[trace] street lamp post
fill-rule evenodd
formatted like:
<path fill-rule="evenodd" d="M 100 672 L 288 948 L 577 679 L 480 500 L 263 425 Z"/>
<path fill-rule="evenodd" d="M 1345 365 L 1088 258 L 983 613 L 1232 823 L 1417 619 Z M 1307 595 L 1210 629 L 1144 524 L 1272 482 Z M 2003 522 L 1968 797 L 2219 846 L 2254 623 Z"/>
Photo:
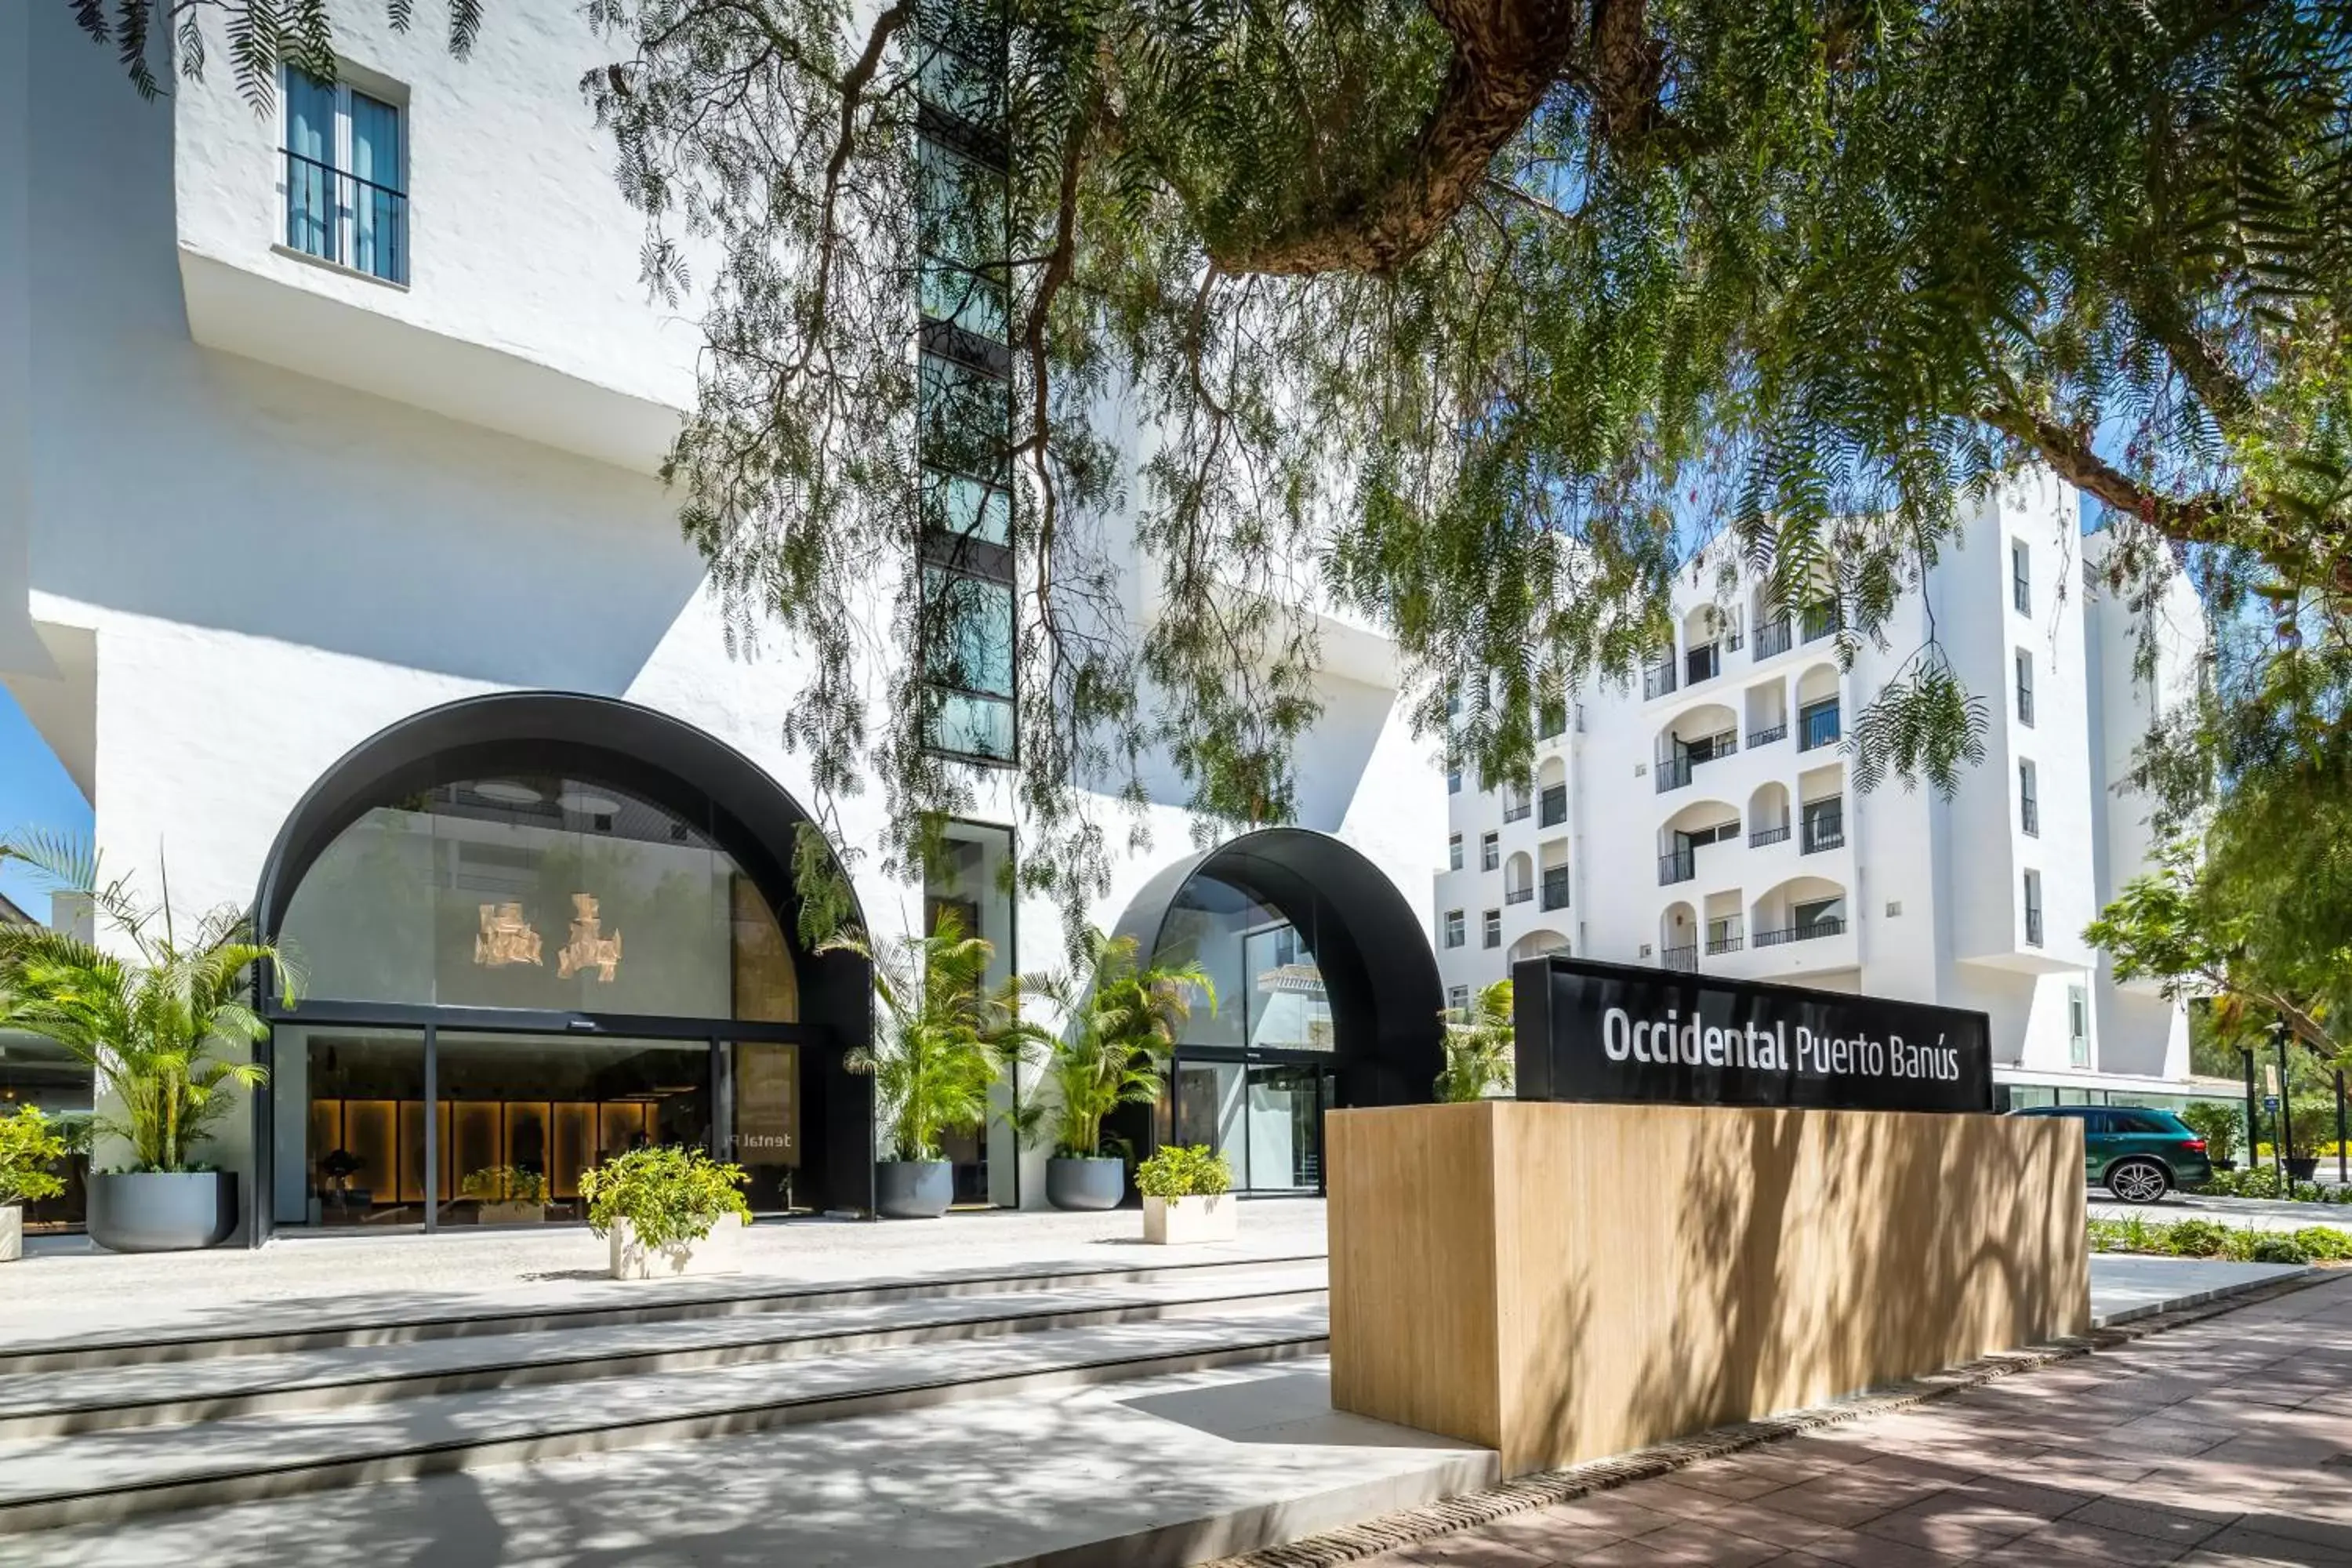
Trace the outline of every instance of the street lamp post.
<path fill-rule="evenodd" d="M 2278 1109 L 2273 1150 L 2279 1196 L 2292 1196 L 2285 1168 L 2286 1149 L 2291 1138 L 2291 1083 L 2287 1048 L 2288 1026 L 2283 1019 L 2272 1024 L 2271 1029 L 2277 1057 L 2278 1079 Z"/>
<path fill-rule="evenodd" d="M 2260 1119 L 2254 1053 L 2251 1046 L 2240 1046 L 2244 1080 L 2245 1141 L 2245 1168 L 2249 1173 L 2257 1168 L 2257 1149 L 2260 1140 Z"/>
<path fill-rule="evenodd" d="M 2352 1150 L 2347 1150 L 2347 1082 L 2345 1070 L 2339 1067 L 2335 1073 L 2336 1112 L 2336 1142 L 2338 1151 L 2339 1185 L 2352 1185 L 2352 1173 L 2347 1173 L 2347 1157 L 2352 1155 Z"/>

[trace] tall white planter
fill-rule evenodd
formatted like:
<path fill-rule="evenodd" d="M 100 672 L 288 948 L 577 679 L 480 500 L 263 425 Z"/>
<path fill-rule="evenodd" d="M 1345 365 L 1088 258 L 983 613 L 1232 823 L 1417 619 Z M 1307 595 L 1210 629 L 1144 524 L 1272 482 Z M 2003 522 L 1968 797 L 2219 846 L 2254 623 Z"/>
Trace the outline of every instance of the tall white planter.
<path fill-rule="evenodd" d="M 1149 1244 L 1181 1245 L 1230 1241 L 1237 1237 L 1238 1204 L 1233 1194 L 1168 1198 L 1147 1196 L 1144 1200 L 1144 1239 Z"/>
<path fill-rule="evenodd" d="M 607 1236 L 611 1275 L 617 1279 L 654 1279 L 738 1272 L 740 1268 L 740 1247 L 743 1225 L 739 1215 L 723 1215 L 705 1238 L 661 1248 L 647 1247 L 638 1241 L 628 1220 L 616 1220 Z"/>
<path fill-rule="evenodd" d="M 18 1260 L 22 1254 L 22 1206 L 11 1205 L 0 1207 L 0 1262 Z"/>

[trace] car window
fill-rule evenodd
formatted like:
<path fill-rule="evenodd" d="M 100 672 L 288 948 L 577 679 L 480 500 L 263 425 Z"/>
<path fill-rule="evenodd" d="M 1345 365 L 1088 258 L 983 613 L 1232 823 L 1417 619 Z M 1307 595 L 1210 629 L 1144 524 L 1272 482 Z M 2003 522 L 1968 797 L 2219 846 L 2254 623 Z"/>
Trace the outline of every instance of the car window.
<path fill-rule="evenodd" d="M 2085 1133 L 2095 1135 L 2111 1133 L 2117 1131 L 2114 1113 L 2104 1110 L 2085 1109 L 2078 1112 L 2085 1123 Z"/>
<path fill-rule="evenodd" d="M 2180 1130 L 2167 1114 L 2154 1110 L 2137 1110 L 2114 1112 L 2120 1124 L 2120 1130 L 2136 1133 L 2172 1136 L 2179 1136 Z"/>

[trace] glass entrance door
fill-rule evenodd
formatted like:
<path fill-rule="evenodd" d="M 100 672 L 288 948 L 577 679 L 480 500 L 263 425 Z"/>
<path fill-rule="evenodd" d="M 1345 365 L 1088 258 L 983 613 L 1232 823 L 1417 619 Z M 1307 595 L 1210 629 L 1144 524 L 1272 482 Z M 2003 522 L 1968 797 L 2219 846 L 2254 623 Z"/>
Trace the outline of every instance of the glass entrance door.
<path fill-rule="evenodd" d="M 741 1165 L 750 1180 L 746 1196 L 754 1214 L 787 1215 L 801 1205 L 803 1107 L 800 1047 L 792 1043 L 737 1042 L 730 1047 L 733 1069 L 730 1159 Z"/>
<path fill-rule="evenodd" d="M 1171 1142 L 1180 1146 L 1204 1145 L 1227 1158 L 1237 1191 L 1272 1194 L 1314 1194 L 1322 1186 L 1322 1111 L 1330 1101 L 1335 1080 L 1330 1068 L 1314 1063 L 1255 1063 L 1182 1057 L 1175 1068 Z"/>

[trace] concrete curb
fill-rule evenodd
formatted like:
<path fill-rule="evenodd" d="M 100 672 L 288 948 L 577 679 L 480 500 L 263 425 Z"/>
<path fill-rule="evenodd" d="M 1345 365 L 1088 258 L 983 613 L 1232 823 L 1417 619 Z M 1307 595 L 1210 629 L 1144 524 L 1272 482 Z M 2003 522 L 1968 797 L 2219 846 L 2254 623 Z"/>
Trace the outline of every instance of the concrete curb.
<path fill-rule="evenodd" d="M 1349 1527 L 1218 1562 L 1208 1568 L 1332 1568 L 1491 1523 L 1505 1518 L 1671 1473 L 1698 1462 L 1736 1454 L 1778 1439 L 1919 1405 L 1961 1390 L 2125 1344 L 2321 1283 L 2330 1271 L 2309 1268 L 2300 1273 L 2204 1293 L 2186 1305 L 2175 1301 L 2116 1315 L 2120 1321 L 2095 1327 L 2088 1334 L 1986 1357 L 1932 1374 L 1820 1405 L 1716 1429 L 1609 1459 L 1519 1478 L 1495 1488 L 1380 1516 Z"/>
<path fill-rule="evenodd" d="M 2093 1320 L 2094 1330 L 2113 1329 L 2167 1313 L 2184 1312 L 2256 1291 L 2297 1281 L 2311 1282 L 2324 1271 L 2315 1265 L 2299 1266 L 2294 1273 L 2245 1281 L 2119 1310 Z"/>

